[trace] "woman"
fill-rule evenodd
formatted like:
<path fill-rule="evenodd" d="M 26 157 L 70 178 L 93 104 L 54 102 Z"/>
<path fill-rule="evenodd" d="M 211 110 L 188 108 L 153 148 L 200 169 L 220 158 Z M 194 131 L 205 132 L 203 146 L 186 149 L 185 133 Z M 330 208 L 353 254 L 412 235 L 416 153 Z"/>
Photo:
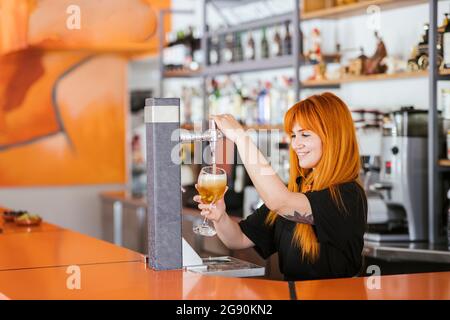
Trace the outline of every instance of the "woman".
<path fill-rule="evenodd" d="M 229 249 L 242 249 L 252 247 L 265 259 L 278 251 L 280 269 L 287 281 L 298 280 L 349 277 L 357 275 L 362 266 L 363 237 L 365 230 L 367 211 L 367 203 L 365 194 L 358 180 L 360 161 L 355 131 L 350 112 L 344 102 L 332 93 L 319 94 L 297 103 L 287 111 L 284 121 L 285 131 L 291 135 L 290 158 L 290 180 L 287 188 L 283 183 L 237 121 L 230 115 L 213 116 L 218 126 L 230 141 L 235 143 L 248 173 L 264 204 L 245 220 L 238 224 L 228 217 L 223 199 L 212 207 L 202 203 L 198 205 L 202 215 L 213 221 L 219 237 Z M 200 197 L 196 196 L 194 200 L 200 203 Z"/>

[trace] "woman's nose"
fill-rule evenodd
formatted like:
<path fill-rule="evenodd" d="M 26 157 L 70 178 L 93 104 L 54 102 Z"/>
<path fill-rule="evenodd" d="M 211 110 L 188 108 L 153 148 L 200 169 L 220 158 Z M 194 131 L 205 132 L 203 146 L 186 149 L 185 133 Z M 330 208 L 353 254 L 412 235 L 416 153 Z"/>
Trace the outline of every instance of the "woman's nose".
<path fill-rule="evenodd" d="M 303 145 L 300 137 L 295 137 L 292 141 L 292 146 L 295 148 L 300 148 L 304 147 L 304 143 Z"/>

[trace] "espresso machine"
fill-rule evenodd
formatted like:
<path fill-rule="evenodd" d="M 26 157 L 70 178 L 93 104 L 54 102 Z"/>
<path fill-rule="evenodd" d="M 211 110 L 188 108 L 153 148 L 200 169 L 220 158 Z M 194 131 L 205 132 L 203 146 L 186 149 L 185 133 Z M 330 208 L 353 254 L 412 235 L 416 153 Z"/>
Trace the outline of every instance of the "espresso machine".
<path fill-rule="evenodd" d="M 368 224 L 368 231 L 365 235 L 365 240 L 370 241 L 428 241 L 428 220 L 427 216 L 428 208 L 428 167 L 427 146 L 428 142 L 427 133 L 428 114 L 427 110 L 418 110 L 411 107 L 404 107 L 388 114 L 383 125 L 383 130 L 381 148 L 379 181 L 371 184 L 369 187 L 371 192 L 379 196 L 379 203 L 377 207 L 369 205 L 369 217 L 372 210 L 381 210 L 385 211 L 386 220 L 375 224 Z"/>

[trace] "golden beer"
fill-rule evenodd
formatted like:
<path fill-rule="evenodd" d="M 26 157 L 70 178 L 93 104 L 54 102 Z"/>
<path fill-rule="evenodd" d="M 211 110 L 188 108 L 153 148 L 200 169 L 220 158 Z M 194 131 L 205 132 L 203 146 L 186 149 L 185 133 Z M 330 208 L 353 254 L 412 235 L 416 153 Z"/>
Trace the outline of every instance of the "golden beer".
<path fill-rule="evenodd" d="M 208 204 L 216 201 L 222 198 L 224 194 L 226 189 L 227 183 L 226 175 L 222 174 L 218 175 L 210 175 L 206 174 L 204 175 L 200 175 L 198 180 L 197 187 L 196 187 L 201 197 L 202 202 Z"/>

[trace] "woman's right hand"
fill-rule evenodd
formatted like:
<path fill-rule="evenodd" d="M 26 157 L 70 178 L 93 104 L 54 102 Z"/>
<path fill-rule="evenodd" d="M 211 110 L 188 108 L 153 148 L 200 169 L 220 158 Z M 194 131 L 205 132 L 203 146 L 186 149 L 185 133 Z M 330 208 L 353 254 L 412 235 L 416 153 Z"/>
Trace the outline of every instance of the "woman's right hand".
<path fill-rule="evenodd" d="M 196 195 L 193 199 L 195 202 L 199 203 L 198 207 L 201 212 L 201 215 L 209 220 L 216 222 L 218 222 L 225 214 L 226 216 L 226 206 L 224 201 L 224 197 L 223 197 L 219 200 L 213 204 L 207 204 L 202 202 L 201 199 L 200 195 Z M 224 196 L 227 191 L 229 187 L 227 187 L 224 193 Z"/>

